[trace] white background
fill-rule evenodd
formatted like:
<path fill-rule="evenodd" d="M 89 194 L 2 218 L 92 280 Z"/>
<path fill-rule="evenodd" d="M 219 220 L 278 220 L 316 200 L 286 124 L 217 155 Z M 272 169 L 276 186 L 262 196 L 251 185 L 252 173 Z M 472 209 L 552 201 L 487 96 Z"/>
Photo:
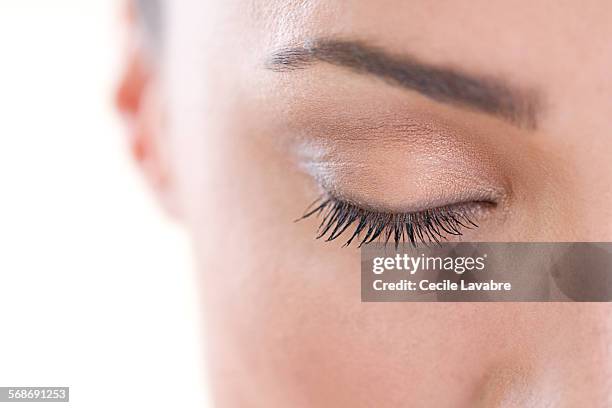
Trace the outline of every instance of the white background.
<path fill-rule="evenodd" d="M 71 386 L 70 403 L 61 406 L 88 407 L 206 407 L 197 296 L 189 246 L 180 229 L 161 214 L 129 159 L 119 122 L 112 107 L 112 89 L 117 77 L 121 38 L 118 3 L 111 0 L 0 0 L 0 386 Z M 40 406 L 24 402 L 17 407 Z"/>

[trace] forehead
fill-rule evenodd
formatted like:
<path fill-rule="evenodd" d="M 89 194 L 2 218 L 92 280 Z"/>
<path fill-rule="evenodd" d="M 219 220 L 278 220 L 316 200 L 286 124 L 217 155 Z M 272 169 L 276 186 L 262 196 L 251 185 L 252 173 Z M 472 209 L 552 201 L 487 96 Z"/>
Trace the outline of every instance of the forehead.
<path fill-rule="evenodd" d="M 587 101 L 604 105 L 612 94 L 612 85 L 608 73 L 612 58 L 608 39 L 612 37 L 612 3 L 607 1 L 559 2 L 552 7 L 549 1 L 528 0 L 506 1 L 476 0 L 468 2 L 447 1 L 359 0 L 281 0 L 271 1 L 249 0 L 186 0 L 168 3 L 170 36 L 175 39 L 173 55 L 176 61 L 197 56 L 199 62 L 206 61 L 207 69 L 222 70 L 224 76 L 245 77 L 254 76 L 266 57 L 277 48 L 322 37 L 334 37 L 364 41 L 382 47 L 396 54 L 406 53 L 430 64 L 455 67 L 463 71 L 503 78 L 513 83 L 544 90 L 548 99 L 555 102 L 572 99 L 572 106 L 559 106 L 558 116 L 576 115 L 576 101 L 581 100 L 581 107 Z"/>
<path fill-rule="evenodd" d="M 335 36 L 365 40 L 397 52 L 408 52 L 428 62 L 459 65 L 467 70 L 475 69 L 493 71 L 499 75 L 528 76 L 541 77 L 559 70 L 558 61 L 578 58 L 596 62 L 609 57 L 609 39 L 612 35 L 612 3 L 605 1 L 558 2 L 552 7 L 549 1 L 527 0 L 508 1 L 473 0 L 469 2 L 446 1 L 360 0 L 275 0 L 271 1 L 251 0 L 184 0 L 167 3 L 176 23 L 170 27 L 193 30 L 199 40 L 193 42 L 223 47 L 233 40 L 240 51 L 240 45 L 265 51 L 284 44 L 299 42 L 309 38 Z"/>
<path fill-rule="evenodd" d="M 439 50 L 451 51 L 445 47 L 450 43 L 462 44 L 462 49 L 455 52 L 468 52 L 485 47 L 491 50 L 502 48 L 512 54 L 519 46 L 522 54 L 529 50 L 540 51 L 545 47 L 555 44 L 560 48 L 548 51 L 565 51 L 583 43 L 586 35 L 592 35 L 592 39 L 604 44 L 604 38 L 593 35 L 598 34 L 610 33 L 609 22 L 612 15 L 612 3 L 602 0 L 557 2 L 552 8 L 550 2 L 541 0 L 518 0 L 511 2 L 496 0 L 473 0 L 469 2 L 460 2 L 449 0 L 436 1 L 372 0 L 184 0 L 166 3 L 170 9 L 179 9 L 179 15 L 209 24 L 199 24 L 202 29 L 223 26 L 236 34 L 251 35 L 256 32 L 263 38 L 267 37 L 271 40 L 295 40 L 308 35 L 333 35 L 356 36 L 376 39 L 383 43 L 400 48 L 408 46 L 413 50 L 433 54 Z"/>

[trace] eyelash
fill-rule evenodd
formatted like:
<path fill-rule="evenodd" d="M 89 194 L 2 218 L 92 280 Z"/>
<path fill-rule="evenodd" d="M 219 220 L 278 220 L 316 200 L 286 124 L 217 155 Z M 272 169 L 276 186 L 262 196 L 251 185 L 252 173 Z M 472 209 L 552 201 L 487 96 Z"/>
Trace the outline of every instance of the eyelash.
<path fill-rule="evenodd" d="M 305 214 L 296 221 L 302 220 L 312 216 L 323 217 L 317 231 L 317 239 L 324 238 L 326 242 L 333 241 L 342 235 L 352 224 L 357 226 L 343 246 L 348 246 L 357 238 L 359 248 L 378 239 L 388 244 L 392 237 L 396 248 L 402 243 L 407 242 L 414 247 L 420 244 L 438 244 L 448 239 L 448 235 L 461 236 L 463 228 L 470 229 L 479 227 L 471 218 L 473 212 L 464 205 L 456 205 L 446 206 L 409 213 L 389 213 L 366 210 L 346 201 L 325 194 L 317 199 L 306 209 Z M 360 238 L 362 232 L 366 233 Z"/>

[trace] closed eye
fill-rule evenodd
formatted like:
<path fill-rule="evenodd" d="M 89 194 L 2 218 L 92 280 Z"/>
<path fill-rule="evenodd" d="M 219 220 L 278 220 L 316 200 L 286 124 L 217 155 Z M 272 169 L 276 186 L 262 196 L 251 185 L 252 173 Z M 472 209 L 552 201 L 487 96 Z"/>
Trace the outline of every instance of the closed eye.
<path fill-rule="evenodd" d="M 415 247 L 420 244 L 438 244 L 452 236 L 461 236 L 464 229 L 473 229 L 479 227 L 474 220 L 476 212 L 484 206 L 491 207 L 496 203 L 485 202 L 460 203 L 413 212 L 399 213 L 382 212 L 366 209 L 348 201 L 337 198 L 329 194 L 324 194 L 309 206 L 303 215 L 297 221 L 315 216 L 322 219 L 317 231 L 317 239 L 323 238 L 328 242 L 336 239 L 343 235 L 348 237 L 343 246 L 347 246 L 354 242 L 359 242 L 358 247 L 376 241 L 380 241 L 388 244 L 391 240 L 397 248 L 400 243 L 408 243 Z"/>

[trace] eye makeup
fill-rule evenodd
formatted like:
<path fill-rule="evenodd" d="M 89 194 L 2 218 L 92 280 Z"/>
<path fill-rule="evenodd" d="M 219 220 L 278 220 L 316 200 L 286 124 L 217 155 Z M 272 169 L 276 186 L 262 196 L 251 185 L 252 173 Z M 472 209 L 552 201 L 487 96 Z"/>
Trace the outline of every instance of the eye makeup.
<path fill-rule="evenodd" d="M 360 138 L 308 138 L 299 143 L 296 150 L 301 169 L 312 177 L 321 193 L 320 197 L 308 208 L 300 219 L 319 218 L 316 238 L 328 241 L 343 240 L 345 246 L 355 243 L 358 247 L 371 242 L 416 245 L 438 243 L 448 240 L 460 240 L 468 230 L 476 230 L 482 222 L 494 213 L 502 213 L 510 190 L 492 150 L 475 139 L 454 134 L 429 130 L 403 139 L 398 132 L 384 133 L 386 137 L 377 139 L 370 134 Z"/>
<path fill-rule="evenodd" d="M 406 242 L 415 247 L 420 244 L 432 244 L 447 240 L 449 236 L 462 236 L 462 229 L 472 229 L 478 227 L 475 220 L 477 212 L 495 204 L 486 202 L 464 203 L 405 213 L 393 213 L 364 209 L 353 203 L 333 197 L 329 194 L 325 194 L 312 203 L 299 220 L 315 216 L 319 217 L 321 221 L 317 231 L 317 239 L 324 238 L 327 242 L 335 240 L 352 227 L 344 246 L 348 246 L 354 241 L 358 242 L 358 247 L 378 240 L 386 244 L 392 241 L 396 248 L 402 243 Z"/>
<path fill-rule="evenodd" d="M 320 198 L 304 212 L 302 219 L 313 221 L 314 236 L 326 241 L 342 240 L 344 244 L 361 245 L 375 241 L 399 244 L 405 242 L 413 245 L 432 243 L 448 240 L 491 239 L 492 226 L 500 226 L 509 214 L 509 204 L 513 196 L 512 171 L 515 163 L 508 163 L 504 151 L 514 129 L 470 112 L 458 111 L 415 96 L 367 82 L 333 82 L 333 87 L 321 89 L 311 80 L 291 89 L 284 105 L 274 114 L 278 121 L 279 152 L 287 152 L 297 171 L 312 181 L 304 186 L 304 208 L 315 196 Z"/>

